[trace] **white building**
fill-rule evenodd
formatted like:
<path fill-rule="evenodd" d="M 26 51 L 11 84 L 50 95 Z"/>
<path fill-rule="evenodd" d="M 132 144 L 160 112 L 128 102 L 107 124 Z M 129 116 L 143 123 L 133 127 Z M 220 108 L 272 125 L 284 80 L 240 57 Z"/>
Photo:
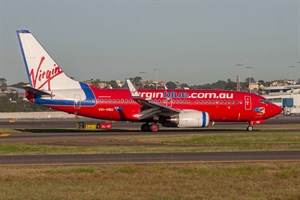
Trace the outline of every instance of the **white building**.
<path fill-rule="evenodd" d="M 274 103 L 279 106 L 283 107 L 283 110 L 284 114 L 300 114 L 300 85 L 288 85 L 286 86 L 282 86 L 264 87 L 262 88 L 265 93 L 267 94 L 263 96 L 268 99 L 270 102 Z"/>

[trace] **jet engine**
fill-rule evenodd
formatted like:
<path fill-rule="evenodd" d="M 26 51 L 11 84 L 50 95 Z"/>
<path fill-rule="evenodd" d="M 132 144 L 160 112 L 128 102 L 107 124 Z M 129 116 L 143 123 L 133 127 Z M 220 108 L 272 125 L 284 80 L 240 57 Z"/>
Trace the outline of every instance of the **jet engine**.
<path fill-rule="evenodd" d="M 191 127 L 206 127 L 208 126 L 210 121 L 209 114 L 206 112 L 199 111 L 193 110 L 182 110 L 179 114 L 166 119 L 162 122 L 161 122 L 163 126 L 168 127 L 182 127 L 186 128 Z"/>

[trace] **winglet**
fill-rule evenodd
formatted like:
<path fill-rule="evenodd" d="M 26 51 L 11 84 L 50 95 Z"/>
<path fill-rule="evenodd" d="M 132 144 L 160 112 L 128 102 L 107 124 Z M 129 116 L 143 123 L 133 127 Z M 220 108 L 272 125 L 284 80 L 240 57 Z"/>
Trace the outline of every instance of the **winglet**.
<path fill-rule="evenodd" d="M 130 93 L 132 97 L 132 98 L 137 99 L 141 99 L 141 97 L 139 93 L 133 85 L 131 81 L 128 79 L 126 79 L 127 84 L 129 88 Z"/>

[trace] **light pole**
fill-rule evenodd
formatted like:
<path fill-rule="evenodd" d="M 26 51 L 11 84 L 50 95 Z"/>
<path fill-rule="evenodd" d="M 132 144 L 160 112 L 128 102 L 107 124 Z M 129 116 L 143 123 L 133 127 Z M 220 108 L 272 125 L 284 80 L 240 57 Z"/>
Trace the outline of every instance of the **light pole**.
<path fill-rule="evenodd" d="M 293 78 L 292 79 L 293 68 L 296 66 L 288 66 L 290 69 L 290 74 L 291 84 L 292 86 L 292 82 Z"/>
<path fill-rule="evenodd" d="M 140 76 L 141 78 L 143 80 L 142 75 L 142 74 L 145 74 L 147 72 L 142 71 L 138 73 L 141 74 Z M 142 82 L 141 84 L 142 86 L 143 89 L 143 81 Z"/>
<path fill-rule="evenodd" d="M 251 76 L 251 71 L 253 67 L 246 67 L 247 70 L 249 70 L 249 79 L 248 77 L 249 81 L 248 79 L 249 85 L 249 91 L 251 94 L 251 86 L 250 85 L 252 80 L 250 79 L 252 79 Z"/>
<path fill-rule="evenodd" d="M 157 79 L 158 75 L 158 71 L 160 71 L 160 69 L 156 68 L 152 70 L 156 71 L 155 72 L 156 82 L 156 88 L 157 90 L 158 81 L 158 77 Z"/>
<path fill-rule="evenodd" d="M 237 69 L 238 67 L 236 80 L 237 86 L 237 91 L 240 91 L 240 81 L 239 72 L 239 68 L 243 66 L 243 64 L 236 64 Z"/>
<path fill-rule="evenodd" d="M 300 75 L 299 72 L 300 71 L 300 61 L 297 62 L 299 64 L 299 66 L 298 66 L 297 75 L 298 77 L 297 76 L 298 80 L 297 81 L 299 80 L 299 82 L 300 82 L 300 76 L 299 76 Z M 299 83 L 300 84 L 300 83 Z"/>

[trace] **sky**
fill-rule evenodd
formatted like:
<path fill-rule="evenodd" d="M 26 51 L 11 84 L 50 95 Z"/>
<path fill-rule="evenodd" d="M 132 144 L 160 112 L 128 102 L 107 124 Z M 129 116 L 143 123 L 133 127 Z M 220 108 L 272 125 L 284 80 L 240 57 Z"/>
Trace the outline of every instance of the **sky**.
<path fill-rule="evenodd" d="M 160 0 L 77 0 L 0 0 L 0 78 L 5 78 L 9 84 L 20 82 L 28 82 L 22 57 L 15 30 L 24 29 L 30 30 L 48 52 L 62 68 L 66 74 L 80 81 L 89 79 L 112 80 L 124 80 L 131 77 L 140 76 L 144 79 L 155 80 L 157 75 L 158 80 L 173 81 L 197 85 L 230 79 L 235 80 L 238 74 L 243 81 L 250 76 L 257 80 L 300 79 L 300 8 L 300 0 Z"/>

